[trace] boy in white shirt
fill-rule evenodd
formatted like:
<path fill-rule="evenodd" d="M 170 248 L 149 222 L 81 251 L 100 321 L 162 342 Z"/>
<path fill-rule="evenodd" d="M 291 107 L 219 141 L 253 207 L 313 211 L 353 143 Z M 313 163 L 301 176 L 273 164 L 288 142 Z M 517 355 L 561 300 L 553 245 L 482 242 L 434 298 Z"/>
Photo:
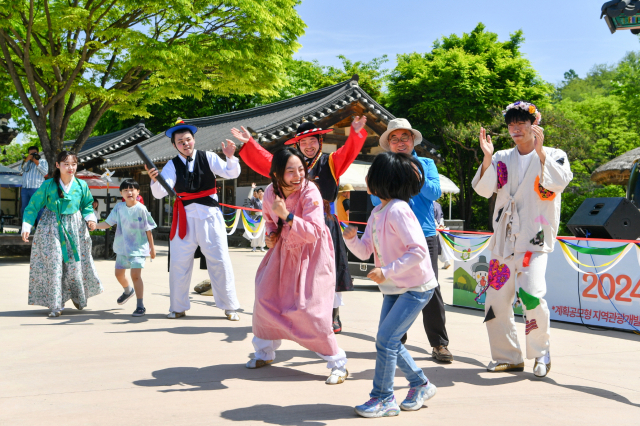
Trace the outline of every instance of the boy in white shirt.
<path fill-rule="evenodd" d="M 141 270 L 144 266 L 146 257 L 150 256 L 153 260 L 156 254 L 151 230 L 157 227 L 151 215 L 143 204 L 137 201 L 140 186 L 134 179 L 124 179 L 120 186 L 120 192 L 125 201 L 116 204 L 106 220 L 97 225 L 97 229 L 107 229 L 114 225 L 117 225 L 113 248 L 116 255 L 115 275 L 124 289 L 123 294 L 116 300 L 119 305 L 126 303 L 135 293 L 137 297 L 137 306 L 132 316 L 137 317 L 145 315 L 146 311 L 143 302 L 143 282 L 141 276 Z M 125 269 L 131 269 L 132 288 L 125 274 Z"/>

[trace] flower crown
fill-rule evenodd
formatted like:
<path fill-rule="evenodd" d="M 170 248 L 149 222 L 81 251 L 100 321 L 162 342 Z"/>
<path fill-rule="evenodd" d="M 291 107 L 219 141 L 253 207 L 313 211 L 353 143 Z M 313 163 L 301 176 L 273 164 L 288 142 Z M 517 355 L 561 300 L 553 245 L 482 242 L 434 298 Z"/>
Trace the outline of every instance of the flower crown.
<path fill-rule="evenodd" d="M 527 112 L 535 117 L 534 125 L 539 125 L 541 122 L 541 114 L 533 103 L 529 103 L 524 101 L 518 101 L 508 105 L 505 110 L 502 111 L 504 117 L 510 109 L 520 109 Z"/>

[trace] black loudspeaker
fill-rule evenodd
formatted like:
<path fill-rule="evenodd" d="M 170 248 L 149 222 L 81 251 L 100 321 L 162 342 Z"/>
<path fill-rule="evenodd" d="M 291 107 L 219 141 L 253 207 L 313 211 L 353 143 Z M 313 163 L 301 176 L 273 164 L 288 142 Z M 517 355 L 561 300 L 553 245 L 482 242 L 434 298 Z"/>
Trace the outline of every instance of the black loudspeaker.
<path fill-rule="evenodd" d="M 625 198 L 616 197 L 614 198 L 590 198 L 585 200 L 571 218 L 567 224 L 568 229 L 576 237 L 581 237 L 609 239 L 613 239 L 634 240 L 640 237 L 640 212 L 637 207 Z"/>
<path fill-rule="evenodd" d="M 373 208 L 369 196 L 366 191 L 352 191 L 350 197 L 350 212 L 349 217 L 350 221 L 367 223 L 370 213 Z M 369 263 L 373 264 L 373 254 L 368 261 L 363 261 L 358 258 L 349 251 L 348 252 L 348 261 L 360 264 L 361 263 Z M 359 231 L 363 232 L 367 225 L 353 225 L 357 226 Z M 363 276 L 367 276 L 365 272 Z"/>

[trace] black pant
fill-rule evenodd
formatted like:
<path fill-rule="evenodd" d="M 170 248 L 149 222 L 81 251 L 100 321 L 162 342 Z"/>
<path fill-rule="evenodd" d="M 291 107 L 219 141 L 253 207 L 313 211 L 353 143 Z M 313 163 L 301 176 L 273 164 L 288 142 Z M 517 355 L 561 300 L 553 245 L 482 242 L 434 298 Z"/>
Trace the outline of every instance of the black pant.
<path fill-rule="evenodd" d="M 444 304 L 439 285 L 435 289 L 432 297 L 429 302 L 422 310 L 424 328 L 430 343 L 432 347 L 442 346 L 447 346 L 449 341 L 445 325 L 446 321 Z M 430 237 L 426 237 L 432 264 L 436 279 L 438 279 L 438 236 L 436 235 Z"/>

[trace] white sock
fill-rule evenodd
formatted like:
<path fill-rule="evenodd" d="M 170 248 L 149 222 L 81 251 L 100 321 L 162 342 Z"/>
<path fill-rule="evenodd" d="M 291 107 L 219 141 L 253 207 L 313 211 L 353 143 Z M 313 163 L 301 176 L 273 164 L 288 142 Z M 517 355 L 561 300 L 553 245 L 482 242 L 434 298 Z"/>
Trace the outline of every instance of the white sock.
<path fill-rule="evenodd" d="M 130 294 L 133 289 L 132 290 L 132 286 L 128 286 L 124 288 L 124 292 L 127 294 Z"/>
<path fill-rule="evenodd" d="M 550 352 L 551 351 L 547 350 L 546 354 L 540 357 L 538 357 L 537 356 L 536 361 L 540 363 L 549 364 L 550 362 Z"/>

